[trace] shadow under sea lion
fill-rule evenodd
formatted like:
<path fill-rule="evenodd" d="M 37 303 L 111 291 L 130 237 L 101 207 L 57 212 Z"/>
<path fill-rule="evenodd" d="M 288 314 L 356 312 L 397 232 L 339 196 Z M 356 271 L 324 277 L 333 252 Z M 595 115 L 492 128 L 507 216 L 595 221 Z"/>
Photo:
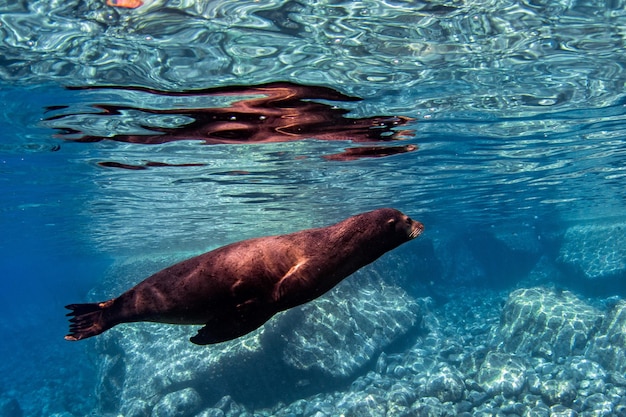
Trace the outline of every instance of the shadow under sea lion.
<path fill-rule="evenodd" d="M 118 297 L 104 302 L 84 304 L 70 304 L 70 333 L 64 338 L 72 342 L 97 335 L 118 324 L 143 321 L 177 324 L 203 324 L 197 335 L 189 339 L 194 343 L 202 345 L 223 342 L 237 338 L 257 329 L 277 313 L 305 303 L 322 295 L 360 268 L 374 261 L 387 252 L 420 235 L 424 226 L 395 209 L 383 208 L 353 216 L 333 225 L 305 230 L 284 235 L 255 238 L 234 243 L 178 263 L 152 275 Z"/>

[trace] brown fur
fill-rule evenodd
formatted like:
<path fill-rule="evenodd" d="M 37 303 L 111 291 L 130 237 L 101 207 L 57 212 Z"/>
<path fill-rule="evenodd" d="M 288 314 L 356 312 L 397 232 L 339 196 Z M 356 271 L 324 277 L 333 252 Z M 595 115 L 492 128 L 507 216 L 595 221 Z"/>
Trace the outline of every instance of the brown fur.
<path fill-rule="evenodd" d="M 355 271 L 372 262 L 388 251 L 418 236 L 423 230 L 423 224 L 412 220 L 397 210 L 386 208 L 357 215 L 330 226 L 305 230 L 285 235 L 256 238 L 231 244 L 171 266 L 149 277 L 118 297 L 102 303 L 68 305 L 71 318 L 70 333 L 64 338 L 73 341 L 94 336 L 120 323 L 145 321 L 181 324 L 205 324 L 190 341 L 199 344 L 219 343 L 239 337 L 259 327 L 275 314 L 319 297 Z"/>

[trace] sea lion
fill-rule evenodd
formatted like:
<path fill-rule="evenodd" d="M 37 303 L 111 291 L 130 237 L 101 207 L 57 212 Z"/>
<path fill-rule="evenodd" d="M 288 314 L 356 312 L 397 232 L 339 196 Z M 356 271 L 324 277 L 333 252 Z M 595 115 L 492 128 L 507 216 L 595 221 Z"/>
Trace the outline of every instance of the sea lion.
<path fill-rule="evenodd" d="M 97 335 L 118 324 L 143 321 L 177 324 L 205 324 L 190 341 L 201 345 L 218 343 L 234 339 L 255 330 L 277 313 L 313 300 L 328 291 L 345 278 L 387 252 L 420 235 L 424 226 L 394 208 L 383 208 L 350 217 L 334 225 L 304 230 L 290 234 L 256 238 L 233 243 L 173 265 L 149 277 L 118 297 L 98 303 L 68 305 L 70 320 L 70 333 L 64 338 L 72 342 Z"/>

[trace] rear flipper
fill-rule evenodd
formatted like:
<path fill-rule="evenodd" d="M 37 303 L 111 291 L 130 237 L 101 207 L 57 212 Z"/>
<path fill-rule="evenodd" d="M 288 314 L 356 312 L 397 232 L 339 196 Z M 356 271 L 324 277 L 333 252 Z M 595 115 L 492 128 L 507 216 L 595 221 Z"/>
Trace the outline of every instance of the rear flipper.
<path fill-rule="evenodd" d="M 65 307 L 72 311 L 66 316 L 73 316 L 70 320 L 70 333 L 64 337 L 69 341 L 76 341 L 98 335 L 113 326 L 106 322 L 104 313 L 111 305 L 113 300 L 105 302 L 82 304 L 70 304 Z"/>

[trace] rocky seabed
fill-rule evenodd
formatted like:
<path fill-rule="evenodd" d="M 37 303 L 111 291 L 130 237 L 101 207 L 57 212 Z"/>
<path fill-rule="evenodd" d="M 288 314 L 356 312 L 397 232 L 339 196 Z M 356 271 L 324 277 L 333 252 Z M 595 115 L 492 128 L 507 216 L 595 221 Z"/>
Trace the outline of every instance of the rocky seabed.
<path fill-rule="evenodd" d="M 483 237 L 483 244 L 452 243 L 469 241 L 439 236 L 430 241 L 423 240 L 414 252 L 423 254 L 423 259 L 395 252 L 356 273 L 320 299 L 277 315 L 259 330 L 234 341 L 211 346 L 196 346 L 189 342 L 197 327 L 142 323 L 121 325 L 84 344 L 93 351 L 99 374 L 95 391 L 97 407 L 90 415 L 134 417 L 228 417 L 276 416 L 280 417 L 451 416 L 569 417 L 580 416 L 626 416 L 626 301 L 616 296 L 587 298 L 561 284 L 611 286 L 626 276 L 624 257 L 620 251 L 623 240 L 620 227 L 595 229 L 575 226 L 552 240 L 561 242 L 558 254 L 551 262 L 536 235 L 505 234 Z M 518 268 L 527 267 L 521 279 L 508 282 L 500 290 L 490 284 L 480 288 L 471 283 L 489 279 L 488 271 L 475 248 L 499 247 L 498 258 L 505 262 L 518 258 Z M 138 270 L 157 270 L 174 260 L 141 258 L 115 266 L 105 287 L 116 292 L 126 286 L 114 278 Z M 19 415 L 19 404 L 9 398 L 0 401 L 0 416 Z M 443 277 L 449 285 L 420 278 L 425 275 Z M 59 417 L 74 417 L 69 411 L 52 415 Z M 590 234 L 598 239 L 582 239 Z M 584 250 L 574 242 L 584 242 Z M 93 294 L 95 300 L 104 294 Z"/>
<path fill-rule="evenodd" d="M 313 303 L 292 314 L 286 313 L 257 333 L 232 343 L 220 352 L 203 352 L 188 343 L 182 334 L 171 335 L 164 327 L 130 331 L 125 329 L 109 336 L 101 345 L 103 357 L 99 404 L 124 417 L 294 416 L 626 416 L 626 359 L 624 353 L 626 329 L 626 302 L 615 299 L 605 301 L 605 310 L 592 306 L 570 292 L 541 287 L 517 289 L 507 296 L 490 291 L 483 291 L 436 308 L 428 298 L 413 301 L 397 287 L 383 289 L 396 304 L 384 299 L 378 304 L 370 293 L 379 282 L 371 279 L 365 290 L 347 286 L 323 301 Z M 340 301 L 346 295 L 342 291 L 362 292 L 353 311 Z M 399 305 L 408 303 L 411 308 L 399 315 L 393 331 L 385 333 Z M 354 318 L 349 315 L 371 311 L 377 313 Z M 329 325 L 333 320 L 344 322 L 341 326 Z M 153 343 L 144 344 L 148 336 Z"/>

